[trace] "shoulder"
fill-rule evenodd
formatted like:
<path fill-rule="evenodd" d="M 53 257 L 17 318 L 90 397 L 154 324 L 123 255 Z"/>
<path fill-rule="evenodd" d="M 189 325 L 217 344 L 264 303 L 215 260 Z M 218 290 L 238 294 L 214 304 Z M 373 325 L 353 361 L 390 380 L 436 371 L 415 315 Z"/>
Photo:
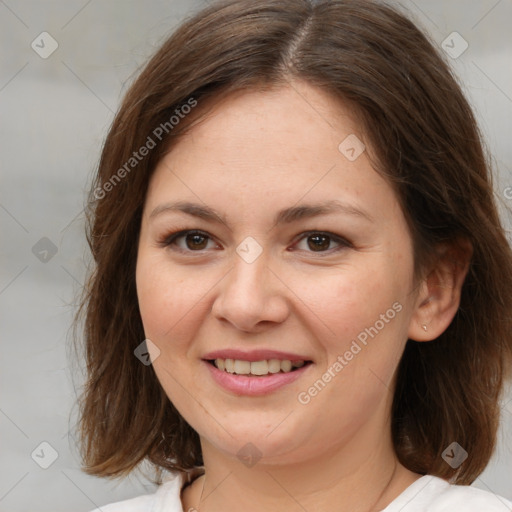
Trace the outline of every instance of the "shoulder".
<path fill-rule="evenodd" d="M 102 506 L 91 512 L 140 512 L 153 509 L 156 494 L 151 495 L 144 495 L 131 499 L 126 500 L 121 502 L 112 503 L 108 505 Z"/>
<path fill-rule="evenodd" d="M 451 510 L 455 511 L 460 510 L 466 512 L 512 512 L 512 502 L 496 494 L 473 487 L 453 485 L 448 484 L 448 488 L 436 498 L 432 501 L 432 511 L 438 511 Z"/>
<path fill-rule="evenodd" d="M 184 483 L 184 477 L 181 475 L 175 475 L 160 485 L 155 493 L 141 496 L 123 501 L 102 506 L 91 512 L 145 512 L 149 511 L 154 512 L 182 512 L 181 500 L 180 496 L 182 487 Z"/>
<path fill-rule="evenodd" d="M 512 512 L 512 502 L 494 493 L 467 486 L 452 485 L 440 478 L 428 475 L 419 479 L 415 482 L 382 512 L 394 512 L 399 510 L 404 512 Z"/>

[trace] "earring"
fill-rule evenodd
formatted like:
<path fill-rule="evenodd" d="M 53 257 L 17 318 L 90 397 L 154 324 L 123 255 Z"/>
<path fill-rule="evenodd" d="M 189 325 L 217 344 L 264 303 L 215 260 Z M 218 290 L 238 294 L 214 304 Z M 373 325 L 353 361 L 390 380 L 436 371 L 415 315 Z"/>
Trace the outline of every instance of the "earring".
<path fill-rule="evenodd" d="M 425 324 L 423 324 L 422 327 L 425 332 L 427 332 L 427 325 Z"/>

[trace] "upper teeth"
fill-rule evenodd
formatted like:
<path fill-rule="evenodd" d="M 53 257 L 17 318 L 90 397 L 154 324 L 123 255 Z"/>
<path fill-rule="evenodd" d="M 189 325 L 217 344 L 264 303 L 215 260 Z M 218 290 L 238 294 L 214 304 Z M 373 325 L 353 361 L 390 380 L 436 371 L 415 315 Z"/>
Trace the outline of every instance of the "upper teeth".
<path fill-rule="evenodd" d="M 298 361 L 271 359 L 252 362 L 244 360 L 224 359 L 214 359 L 215 366 L 220 370 L 241 375 L 248 375 L 250 374 L 260 376 L 266 375 L 270 373 L 273 374 L 280 372 L 290 372 L 294 368 L 302 367 L 305 363 L 305 361 Z"/>

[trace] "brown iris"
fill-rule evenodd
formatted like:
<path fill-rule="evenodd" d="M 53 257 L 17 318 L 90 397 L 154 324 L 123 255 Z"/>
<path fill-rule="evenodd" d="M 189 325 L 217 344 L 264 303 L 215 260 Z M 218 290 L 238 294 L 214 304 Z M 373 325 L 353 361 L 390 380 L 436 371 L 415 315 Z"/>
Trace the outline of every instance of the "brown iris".
<path fill-rule="evenodd" d="M 186 234 L 186 242 L 187 248 L 193 250 L 195 249 L 200 250 L 205 248 L 208 242 L 208 237 L 198 233 Z"/>
<path fill-rule="evenodd" d="M 308 237 L 308 246 L 311 250 L 316 251 L 320 251 L 325 250 L 329 248 L 330 241 L 330 237 L 326 235 L 316 234 L 318 235 L 312 235 Z M 313 241 L 313 243 L 310 242 Z"/>

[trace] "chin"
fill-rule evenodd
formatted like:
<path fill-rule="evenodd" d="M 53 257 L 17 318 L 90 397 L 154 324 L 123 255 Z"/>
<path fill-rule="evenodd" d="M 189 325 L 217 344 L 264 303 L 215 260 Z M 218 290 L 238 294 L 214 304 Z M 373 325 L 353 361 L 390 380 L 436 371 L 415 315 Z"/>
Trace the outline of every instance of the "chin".
<path fill-rule="evenodd" d="M 248 467 L 257 464 L 279 465 L 299 463 L 315 455 L 318 451 L 311 439 L 312 435 L 305 435 L 304 428 L 299 429 L 293 428 L 292 424 L 284 425 L 289 419 L 285 419 L 286 415 L 281 414 L 272 421 L 262 423 L 260 413 L 254 412 L 243 419 L 239 418 L 236 424 L 223 423 L 227 431 L 218 425 L 204 425 L 197 429 L 203 444 L 210 445 L 216 450 L 223 452 L 228 456 L 239 460 Z"/>

